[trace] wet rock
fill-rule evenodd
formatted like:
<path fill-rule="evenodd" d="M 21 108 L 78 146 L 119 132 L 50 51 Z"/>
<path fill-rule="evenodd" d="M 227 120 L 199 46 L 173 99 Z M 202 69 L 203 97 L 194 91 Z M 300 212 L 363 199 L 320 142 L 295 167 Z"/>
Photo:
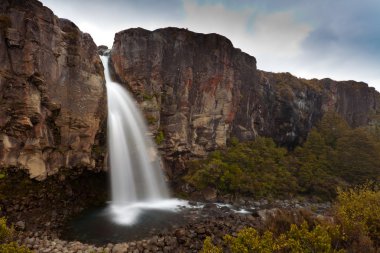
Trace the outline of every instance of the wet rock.
<path fill-rule="evenodd" d="M 215 243 L 221 243 L 225 234 L 237 235 L 237 232 L 245 227 L 260 227 L 266 220 L 271 218 L 278 214 L 289 214 L 291 218 L 303 213 L 298 209 L 293 209 L 292 205 L 298 203 L 302 206 L 308 206 L 323 207 L 329 204 L 296 202 L 289 200 L 274 200 L 271 205 L 277 205 L 280 207 L 263 210 L 255 209 L 256 213 L 248 214 L 240 214 L 234 213 L 232 209 L 226 208 L 218 208 L 214 203 L 205 204 L 206 208 L 196 208 L 183 210 L 185 222 L 172 227 L 172 229 L 168 228 L 164 235 L 161 231 L 157 231 L 161 235 L 153 235 L 147 239 L 125 243 L 109 244 L 96 247 L 96 246 L 74 241 L 70 242 L 50 238 L 51 233 L 41 232 L 43 233 L 21 232 L 26 234 L 24 238 L 19 240 L 38 252 L 132 252 L 198 252 L 202 247 L 205 237 L 210 235 Z M 312 217 L 318 220 L 327 221 L 332 218 L 314 213 Z M 284 205 L 290 207 L 283 208 Z M 247 204 L 249 202 L 243 201 Z"/>
<path fill-rule="evenodd" d="M 217 205 L 213 203 L 207 203 L 202 207 L 205 209 L 217 209 Z"/>
<path fill-rule="evenodd" d="M 202 191 L 203 196 L 206 201 L 215 201 L 217 197 L 217 193 L 216 189 L 208 187 L 206 188 Z"/>
<path fill-rule="evenodd" d="M 222 206 L 220 209 L 221 211 L 226 212 L 230 212 L 231 209 L 227 206 Z"/>
<path fill-rule="evenodd" d="M 109 55 L 110 51 L 107 46 L 103 45 L 101 45 L 97 47 L 98 54 L 103 56 L 105 55 Z"/>
<path fill-rule="evenodd" d="M 25 228 L 25 222 L 23 221 L 19 221 L 15 223 L 15 228 L 18 230 L 24 230 Z"/>
<path fill-rule="evenodd" d="M 128 251 L 128 245 L 126 244 L 118 244 L 114 245 L 112 249 L 112 253 L 124 253 Z"/>
<path fill-rule="evenodd" d="M 165 239 L 166 238 L 162 237 L 158 239 L 157 242 L 157 246 L 159 246 L 161 248 L 165 246 Z"/>

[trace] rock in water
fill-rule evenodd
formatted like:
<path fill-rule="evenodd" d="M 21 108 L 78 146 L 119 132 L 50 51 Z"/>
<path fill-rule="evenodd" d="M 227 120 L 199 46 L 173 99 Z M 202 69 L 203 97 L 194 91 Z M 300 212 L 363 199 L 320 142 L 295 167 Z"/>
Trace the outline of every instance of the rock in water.
<path fill-rule="evenodd" d="M 56 173 L 60 168 L 73 168 L 102 169 L 104 165 L 105 142 L 104 138 L 106 118 L 106 98 L 105 81 L 103 75 L 103 68 L 97 52 L 97 48 L 90 35 L 82 32 L 71 21 L 57 18 L 50 9 L 43 6 L 40 2 L 33 0 L 24 1 L 4 0 L 0 4 L 0 66 L 0 167 L 18 167 L 26 169 L 32 178 L 43 180 L 49 175 Z"/>
<path fill-rule="evenodd" d="M 206 201 L 216 201 L 217 196 L 217 192 L 216 189 L 208 187 L 206 188 L 202 191 L 203 196 Z"/>
<path fill-rule="evenodd" d="M 371 115 L 379 114 L 380 97 L 378 92 L 364 84 L 352 81 L 338 82 L 329 79 L 317 80 L 307 80 L 297 78 L 288 73 L 275 74 L 257 70 L 255 58 L 234 47 L 228 39 L 216 34 L 203 34 L 191 32 L 186 29 L 168 28 L 151 31 L 137 28 L 122 31 L 116 34 L 111 54 L 111 65 L 118 80 L 123 83 L 134 93 L 145 113 L 152 131 L 159 137 L 161 149 L 165 151 L 169 174 L 175 177 L 184 167 L 184 159 L 193 156 L 204 156 L 210 151 L 226 146 L 227 140 L 233 137 L 243 140 L 252 140 L 258 135 L 271 137 L 279 144 L 292 147 L 302 142 L 310 130 L 327 110 L 337 111 L 354 127 L 367 124 L 372 120 Z"/>
<path fill-rule="evenodd" d="M 98 54 L 102 56 L 106 56 L 109 55 L 110 51 L 110 49 L 108 49 L 108 47 L 104 45 L 101 45 L 97 47 L 98 51 Z"/>

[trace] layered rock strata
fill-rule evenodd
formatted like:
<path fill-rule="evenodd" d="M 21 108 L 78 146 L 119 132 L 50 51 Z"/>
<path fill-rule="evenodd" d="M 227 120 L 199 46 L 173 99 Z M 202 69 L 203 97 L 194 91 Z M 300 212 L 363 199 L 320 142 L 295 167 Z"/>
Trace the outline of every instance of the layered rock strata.
<path fill-rule="evenodd" d="M 69 20 L 57 18 L 51 10 L 34 0 L 3 0 L 0 4 L 0 154 L 0 167 L 19 167 L 27 170 L 32 178 L 41 180 L 63 168 L 75 168 L 98 169 L 104 168 L 105 144 L 106 94 L 102 63 L 97 53 L 97 48 L 90 35 L 82 32 Z"/>
<path fill-rule="evenodd" d="M 183 167 L 183 158 L 190 156 L 202 157 L 212 150 L 225 147 L 230 138 L 235 137 L 241 140 L 253 140 L 257 135 L 272 137 L 278 143 L 291 148 L 300 143 L 306 138 L 309 131 L 321 118 L 326 111 L 336 111 L 341 115 L 354 127 L 369 124 L 373 115 L 379 114 L 379 93 L 365 84 L 352 81 L 338 82 L 329 79 L 317 80 L 308 80 L 297 78 L 288 73 L 275 74 L 257 70 L 255 58 L 234 47 L 228 39 L 216 34 L 202 34 L 191 32 L 186 29 L 168 28 L 151 31 L 137 28 L 122 31 L 116 34 L 111 53 L 111 64 L 115 78 L 133 92 L 145 114 L 151 129 L 165 154 L 165 159 L 170 168 L 177 172 Z"/>

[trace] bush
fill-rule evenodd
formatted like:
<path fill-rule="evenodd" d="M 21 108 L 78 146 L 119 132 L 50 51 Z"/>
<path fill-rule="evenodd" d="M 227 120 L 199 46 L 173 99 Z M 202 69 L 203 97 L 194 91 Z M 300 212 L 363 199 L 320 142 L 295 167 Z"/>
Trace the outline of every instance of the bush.
<path fill-rule="evenodd" d="M 247 252 L 298 252 L 302 253 L 323 252 L 327 253 L 344 252 L 359 252 L 372 253 L 379 252 L 380 244 L 380 192 L 378 184 L 367 184 L 346 190 L 338 189 L 338 194 L 333 211 L 335 223 L 330 220 L 324 220 L 313 218 L 309 213 L 305 213 L 301 210 L 297 213 L 280 210 L 271 217 L 267 218 L 264 224 L 264 230 L 260 232 L 253 228 L 244 228 L 237 233 L 237 236 L 225 235 L 222 245 L 213 245 L 211 238 L 207 238 L 204 243 L 203 252 L 217 253 L 225 251 L 234 253 Z"/>
<path fill-rule="evenodd" d="M 327 199 L 332 199 L 336 194 L 336 186 L 341 184 L 340 179 L 333 173 L 332 162 L 333 148 L 327 144 L 325 139 L 321 132 L 314 128 L 309 134 L 308 138 L 302 147 L 297 147 L 293 154 L 294 158 L 297 162 L 297 169 L 295 174 L 300 188 L 300 193 L 308 195 L 312 195 Z"/>
<path fill-rule="evenodd" d="M 357 128 L 359 129 L 353 129 L 337 140 L 333 164 L 335 171 L 334 173 L 350 184 L 362 184 L 369 180 L 376 180 L 380 174 L 380 142 L 376 142 L 372 135 L 365 129 Z"/>
<path fill-rule="evenodd" d="M 204 241 L 203 247 L 200 253 L 221 253 L 224 251 L 219 247 L 215 246 L 212 242 L 211 237 L 206 237 L 206 239 Z"/>
<path fill-rule="evenodd" d="M 157 121 L 157 120 L 154 116 L 148 115 L 146 116 L 146 120 L 148 124 L 149 125 L 153 125 L 158 122 Z"/>
<path fill-rule="evenodd" d="M 330 253 L 345 252 L 341 249 L 339 250 L 336 242 L 340 240 L 341 236 L 338 226 L 330 225 L 318 225 L 311 230 L 305 221 L 300 227 L 294 224 L 291 226 L 290 230 L 276 237 L 269 231 L 265 231 L 262 235 L 255 228 L 245 228 L 239 231 L 236 237 L 229 235 L 224 236 L 224 242 L 223 246 L 216 246 L 212 243 L 210 238 L 207 238 L 204 243 L 204 246 L 201 252 L 208 252 L 212 253 L 217 252 L 223 252 L 223 247 L 232 253 L 241 253 L 258 252 L 262 253 L 283 252 L 295 252 L 310 253 L 319 252 Z"/>
<path fill-rule="evenodd" d="M 14 239 L 14 235 L 15 231 L 14 231 L 13 227 L 9 228 L 6 223 L 6 219 L 2 216 L 0 219 L 0 252 L 3 253 L 29 253 L 33 252 L 31 251 L 27 248 L 24 246 L 20 246 L 16 243 L 11 241 Z"/>
<path fill-rule="evenodd" d="M 14 242 L 10 242 L 12 243 L 0 244 L 0 252 L 3 253 L 32 253 L 32 251 L 28 249 L 28 248 L 24 246 L 20 246 L 16 243 Z"/>
<path fill-rule="evenodd" d="M 293 224 L 300 225 L 306 222 L 311 226 L 315 226 L 316 222 L 314 215 L 310 210 L 301 208 L 303 209 L 273 209 L 265 215 L 266 217 L 263 223 L 263 231 L 268 230 L 277 236 L 286 232 L 290 229 Z"/>
<path fill-rule="evenodd" d="M 337 250 L 338 245 L 337 245 L 341 238 L 342 238 L 338 226 L 330 225 L 317 225 L 314 229 L 310 230 L 306 222 L 305 222 L 300 226 L 293 224 L 290 229 L 287 233 L 281 235 L 278 239 L 278 248 L 287 252 L 300 252 L 305 253 L 324 252 L 326 253 L 331 252 L 344 252 L 344 250 Z"/>
<path fill-rule="evenodd" d="M 155 137 L 155 141 L 157 145 L 158 145 L 162 144 L 165 139 L 165 137 L 163 131 L 161 131 L 163 130 L 159 131 Z"/>
<path fill-rule="evenodd" d="M 192 168 L 184 179 L 199 189 L 203 189 L 207 187 L 212 187 L 223 193 L 230 193 L 248 195 L 256 197 L 260 197 L 274 195 L 292 195 L 297 188 L 296 180 L 292 174 L 286 155 L 286 149 L 277 147 L 272 139 L 260 137 L 256 140 L 251 142 L 237 143 L 225 150 L 212 152 L 207 159 L 193 162 L 188 165 Z"/>
<path fill-rule="evenodd" d="M 0 220 L 0 243 L 4 243 L 8 242 L 12 240 L 14 235 L 14 229 L 12 227 L 10 228 L 7 226 L 5 217 L 1 217 Z"/>
<path fill-rule="evenodd" d="M 238 232 L 237 238 L 227 234 L 224 238 L 225 243 L 232 253 L 257 252 L 270 253 L 278 249 L 278 246 L 276 242 L 273 237 L 273 234 L 267 230 L 262 236 L 253 228 L 245 228 Z"/>
<path fill-rule="evenodd" d="M 254 141 L 239 143 L 236 138 L 231 138 L 228 148 L 212 152 L 206 159 L 188 163 L 189 172 L 183 179 L 199 190 L 208 187 L 213 187 L 220 193 L 225 194 L 244 195 L 256 198 L 269 197 L 279 198 L 284 197 L 291 197 L 297 194 L 311 196 L 317 200 L 330 200 L 335 199 L 337 186 L 343 187 L 351 185 L 363 184 L 367 180 L 380 180 L 380 132 L 372 127 L 351 129 L 345 121 L 335 113 L 326 113 L 316 128 L 312 129 L 303 145 L 291 151 L 276 146 L 272 139 L 261 137 Z"/>
<path fill-rule="evenodd" d="M 380 192 L 377 186 L 368 183 L 362 186 L 358 186 L 345 191 L 341 189 L 338 190 L 337 202 L 334 207 L 335 214 L 337 221 L 341 224 L 343 232 L 347 237 L 348 243 L 361 249 L 368 248 L 367 252 L 371 252 L 372 245 L 376 248 L 380 248 Z"/>

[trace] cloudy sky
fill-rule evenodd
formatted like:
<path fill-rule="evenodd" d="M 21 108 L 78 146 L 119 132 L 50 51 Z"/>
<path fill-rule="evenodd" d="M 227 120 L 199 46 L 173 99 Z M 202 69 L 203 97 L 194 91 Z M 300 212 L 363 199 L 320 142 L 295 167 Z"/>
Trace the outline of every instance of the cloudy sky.
<path fill-rule="evenodd" d="M 308 78 L 323 78 L 328 77 L 338 80 L 354 80 L 366 82 L 380 91 L 380 0 L 317 0 L 310 1 L 290 0 L 139 0 L 42 0 L 43 3 L 51 9 L 60 17 L 68 18 L 77 24 L 81 30 L 90 33 L 97 44 L 104 44 L 112 48 L 114 33 L 128 28 L 139 27 L 151 30 L 171 26 L 187 28 L 194 31 L 204 33 L 219 33 L 229 38 L 235 46 L 256 57 L 259 69 L 276 72 L 290 72 L 296 76 Z"/>

